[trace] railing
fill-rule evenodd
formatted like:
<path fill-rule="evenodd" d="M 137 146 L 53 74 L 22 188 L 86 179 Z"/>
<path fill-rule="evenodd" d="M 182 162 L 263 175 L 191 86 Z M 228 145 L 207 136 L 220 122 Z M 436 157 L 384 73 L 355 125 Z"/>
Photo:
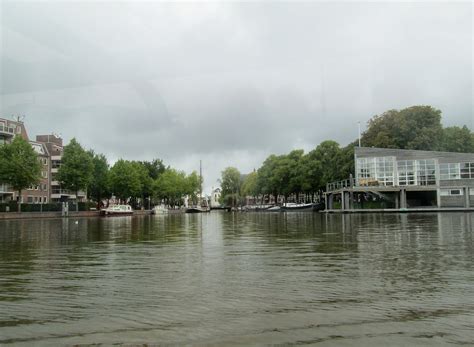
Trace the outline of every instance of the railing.
<path fill-rule="evenodd" d="M 4 184 L 0 184 L 0 193 L 11 193 L 11 191 L 8 186 L 9 185 Z"/>
<path fill-rule="evenodd" d="M 71 196 L 75 196 L 75 192 L 69 191 L 71 190 L 61 189 L 52 189 L 51 194 L 54 195 L 63 195 L 63 196 L 67 195 Z M 78 196 L 85 196 L 85 192 L 81 191 L 79 191 L 78 194 Z"/>
<path fill-rule="evenodd" d="M 349 178 L 344 180 L 332 182 L 327 184 L 326 189 L 326 191 L 333 191 L 345 188 L 353 187 L 354 185 L 354 180 L 353 178 Z"/>
<path fill-rule="evenodd" d="M 1 133 L 5 133 L 14 135 L 15 133 L 15 128 L 13 127 L 9 127 L 1 125 L 0 126 L 0 131 Z"/>

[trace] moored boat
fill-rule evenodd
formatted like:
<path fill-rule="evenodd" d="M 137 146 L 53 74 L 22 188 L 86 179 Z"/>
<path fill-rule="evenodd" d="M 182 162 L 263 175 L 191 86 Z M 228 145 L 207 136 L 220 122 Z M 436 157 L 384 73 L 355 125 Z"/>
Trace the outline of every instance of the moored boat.
<path fill-rule="evenodd" d="M 102 210 L 101 211 L 101 215 L 106 216 L 110 216 L 131 215 L 133 214 L 133 210 L 131 206 L 129 205 L 114 205 Z"/>
<path fill-rule="evenodd" d="M 189 207 L 184 211 L 187 213 L 201 213 L 210 212 L 210 208 L 205 206 L 192 206 L 194 207 Z"/>
<path fill-rule="evenodd" d="M 294 211 L 297 212 L 302 212 L 309 211 L 307 212 L 318 211 L 324 209 L 324 203 L 304 203 L 300 204 L 294 203 L 288 203 L 283 205 L 281 208 L 283 211 L 290 212 Z"/>
<path fill-rule="evenodd" d="M 169 212 L 168 208 L 164 205 L 157 205 L 152 209 L 151 213 L 156 215 L 163 214 L 168 214 Z"/>

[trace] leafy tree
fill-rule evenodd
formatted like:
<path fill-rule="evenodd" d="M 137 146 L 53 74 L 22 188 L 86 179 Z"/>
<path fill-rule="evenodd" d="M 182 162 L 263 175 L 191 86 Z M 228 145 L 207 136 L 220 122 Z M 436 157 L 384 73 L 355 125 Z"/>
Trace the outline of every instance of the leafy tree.
<path fill-rule="evenodd" d="M 221 179 L 222 199 L 227 203 L 231 202 L 232 205 L 235 206 L 240 196 L 240 191 L 242 182 L 241 181 L 241 175 L 238 169 L 234 167 L 228 167 L 223 170 L 221 175 Z"/>
<path fill-rule="evenodd" d="M 61 162 L 61 165 L 58 171 L 58 180 L 60 181 L 61 187 L 75 192 L 77 201 L 79 191 L 87 188 L 92 179 L 94 165 L 90 154 L 84 150 L 82 146 L 73 138 L 68 145 L 65 146 Z M 76 204 L 76 211 L 78 211 L 78 204 Z"/>
<path fill-rule="evenodd" d="M 197 193 L 200 191 L 202 183 L 202 176 L 201 179 L 195 170 L 191 174 L 186 177 L 186 181 L 185 194 L 190 196 L 195 200 L 197 196 Z"/>
<path fill-rule="evenodd" d="M 18 212 L 21 212 L 21 195 L 22 191 L 32 185 L 36 184 L 40 181 L 41 173 L 41 166 L 37 154 L 28 141 L 17 135 L 13 140 L 11 144 L 5 144 L 0 146 L 0 182 L 10 185 L 14 190 L 18 191 L 19 200 L 18 207 Z"/>
<path fill-rule="evenodd" d="M 327 182 L 346 178 L 342 172 L 343 162 L 343 152 L 338 143 L 334 141 L 328 140 L 318 145 L 315 149 L 308 154 L 309 158 L 309 163 L 311 178 L 314 182 L 312 187 L 314 192 L 324 189 Z"/>
<path fill-rule="evenodd" d="M 165 200 L 169 205 L 173 206 L 177 205 L 181 205 L 182 198 L 190 191 L 189 181 L 187 180 L 184 172 L 175 170 L 171 168 L 167 168 L 158 178 L 155 182 L 154 186 L 155 196 L 160 199 Z"/>
<path fill-rule="evenodd" d="M 143 184 L 141 180 L 143 176 L 137 165 L 132 163 L 132 162 L 121 159 L 114 164 L 110 170 L 110 186 L 114 195 L 124 202 L 131 198 L 135 198 L 142 195 Z"/>
<path fill-rule="evenodd" d="M 440 146 L 440 139 L 442 138 L 441 111 L 429 106 L 413 106 L 400 110 L 390 110 L 378 116 L 373 117 L 368 124 L 368 128 L 362 137 L 362 145 L 368 147 L 395 148 L 421 150 L 437 150 Z"/>
<path fill-rule="evenodd" d="M 258 175 L 256 171 L 254 171 L 246 175 L 246 176 L 242 184 L 241 190 L 242 196 L 254 196 L 254 197 L 258 195 L 258 187 L 257 183 Z"/>
<path fill-rule="evenodd" d="M 463 152 L 465 153 L 470 152 L 474 152 L 474 134 L 465 126 L 461 127 L 453 126 L 451 127 L 443 128 L 443 133 L 441 145 L 441 151 L 458 152 Z"/>
<path fill-rule="evenodd" d="M 166 169 L 166 168 L 161 159 L 153 159 L 151 162 L 147 161 L 141 161 L 140 163 L 144 166 L 148 173 L 148 176 L 154 180 L 156 180 Z"/>
<path fill-rule="evenodd" d="M 278 194 L 280 186 L 276 176 L 275 177 L 274 172 L 278 166 L 279 157 L 273 154 L 266 158 L 262 165 L 257 172 L 257 188 L 260 193 L 264 195 L 271 194 L 276 197 Z"/>
<path fill-rule="evenodd" d="M 87 188 L 89 197 L 96 201 L 99 205 L 103 198 L 108 198 L 111 196 L 109 171 L 110 171 L 109 165 L 106 158 L 103 154 L 96 154 L 92 151 L 90 151 L 89 154 L 91 156 L 93 165 L 93 173 L 92 178 Z"/>

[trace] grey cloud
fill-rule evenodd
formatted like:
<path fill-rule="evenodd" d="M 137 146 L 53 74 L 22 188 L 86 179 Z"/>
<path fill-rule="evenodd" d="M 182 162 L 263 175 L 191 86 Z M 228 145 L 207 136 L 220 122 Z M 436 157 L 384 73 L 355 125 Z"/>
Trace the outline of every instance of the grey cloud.
<path fill-rule="evenodd" d="M 453 3 L 241 3 L 79 2 L 23 2 L 3 1 L 1 5 L 1 117 L 19 113 L 25 115 L 30 134 L 54 131 L 62 133 L 67 141 L 74 136 L 83 144 L 107 155 L 111 158 L 150 159 L 157 156 L 185 170 L 196 169 L 200 158 L 204 159 L 207 170 L 206 188 L 214 184 L 224 166 L 234 165 L 252 171 L 269 153 L 283 153 L 298 147 L 309 149 L 328 138 L 347 144 L 357 136 L 357 121 L 364 123 L 372 116 L 393 108 L 401 108 L 416 104 L 430 104 L 443 110 L 445 125 L 465 124 L 473 128 L 472 3 Z"/>

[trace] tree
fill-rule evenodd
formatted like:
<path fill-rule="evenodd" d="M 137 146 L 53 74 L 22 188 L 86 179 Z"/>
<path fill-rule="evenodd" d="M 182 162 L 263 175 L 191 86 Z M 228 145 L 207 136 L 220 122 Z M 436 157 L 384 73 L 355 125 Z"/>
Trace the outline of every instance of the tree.
<path fill-rule="evenodd" d="M 197 197 L 197 193 L 200 192 L 201 187 L 202 183 L 202 177 L 199 177 L 199 176 L 196 171 L 193 171 L 192 173 L 187 176 L 185 180 L 186 184 L 185 189 L 185 194 L 191 196 L 194 201 Z"/>
<path fill-rule="evenodd" d="M 474 134 L 465 126 L 461 127 L 455 126 L 450 127 L 443 128 L 443 134 L 441 142 L 441 151 L 458 152 L 462 152 L 466 153 L 470 152 L 474 152 Z"/>
<path fill-rule="evenodd" d="M 276 197 L 278 196 L 280 185 L 278 179 L 274 173 L 278 166 L 280 158 L 273 154 L 266 158 L 262 165 L 257 172 L 257 189 L 260 194 L 265 195 L 270 194 Z"/>
<path fill-rule="evenodd" d="M 258 175 L 256 171 L 254 171 L 246 175 L 246 176 L 242 184 L 241 190 L 242 196 L 251 196 L 255 197 L 258 193 L 258 188 L 257 183 Z"/>
<path fill-rule="evenodd" d="M 329 182 L 346 178 L 342 170 L 343 164 L 343 152 L 337 142 L 329 140 L 327 140 L 318 145 L 313 151 L 309 152 L 309 169 L 311 177 L 313 181 L 313 191 L 323 190 L 327 182 Z"/>
<path fill-rule="evenodd" d="M 166 168 L 161 159 L 153 159 L 151 162 L 147 161 L 141 161 L 140 163 L 144 166 L 148 173 L 148 176 L 155 180 L 166 170 Z"/>
<path fill-rule="evenodd" d="M 171 168 L 167 168 L 158 178 L 155 182 L 154 187 L 155 196 L 160 199 L 165 200 L 170 206 L 181 205 L 182 198 L 186 195 L 190 193 L 191 186 L 190 185 L 190 180 L 186 176 L 184 172 L 175 170 Z"/>
<path fill-rule="evenodd" d="M 114 164 L 110 170 L 110 186 L 114 195 L 124 202 L 131 198 L 135 198 L 142 195 L 143 185 L 141 179 L 143 177 L 137 165 L 132 163 L 132 162 L 121 159 Z"/>
<path fill-rule="evenodd" d="M 221 179 L 222 199 L 228 203 L 231 202 L 232 205 L 235 206 L 240 196 L 240 190 L 242 182 L 241 181 L 241 175 L 238 169 L 234 167 L 228 167 L 223 170 L 221 175 Z"/>
<path fill-rule="evenodd" d="M 18 203 L 18 212 L 21 212 L 21 195 L 22 191 L 30 186 L 38 183 L 41 176 L 41 167 L 38 156 L 28 141 L 17 135 L 13 140 L 11 144 L 5 144 L 0 147 L 0 182 L 10 185 L 14 190 L 18 191 L 19 200 Z"/>
<path fill-rule="evenodd" d="M 362 137 L 362 145 L 368 147 L 395 148 L 421 150 L 438 150 L 440 146 L 440 142 L 443 132 L 441 122 L 441 111 L 429 106 L 414 106 L 399 110 L 390 110 L 379 116 L 374 116 L 368 123 L 368 128 Z"/>
<path fill-rule="evenodd" d="M 107 198 L 111 197 L 109 170 L 109 165 L 106 158 L 103 154 L 96 154 L 92 151 L 90 151 L 89 154 L 91 156 L 93 165 L 93 174 L 87 189 L 89 197 L 96 201 L 99 206 L 101 201 L 103 198 Z"/>
<path fill-rule="evenodd" d="M 94 167 L 92 159 L 89 153 L 85 151 L 81 145 L 73 138 L 68 145 L 65 146 L 61 162 L 61 165 L 58 171 L 58 180 L 60 181 L 61 187 L 69 190 L 75 192 L 76 196 L 76 202 L 78 201 L 78 192 L 87 188 L 91 181 Z M 76 212 L 78 210 L 78 204 L 76 203 Z"/>

